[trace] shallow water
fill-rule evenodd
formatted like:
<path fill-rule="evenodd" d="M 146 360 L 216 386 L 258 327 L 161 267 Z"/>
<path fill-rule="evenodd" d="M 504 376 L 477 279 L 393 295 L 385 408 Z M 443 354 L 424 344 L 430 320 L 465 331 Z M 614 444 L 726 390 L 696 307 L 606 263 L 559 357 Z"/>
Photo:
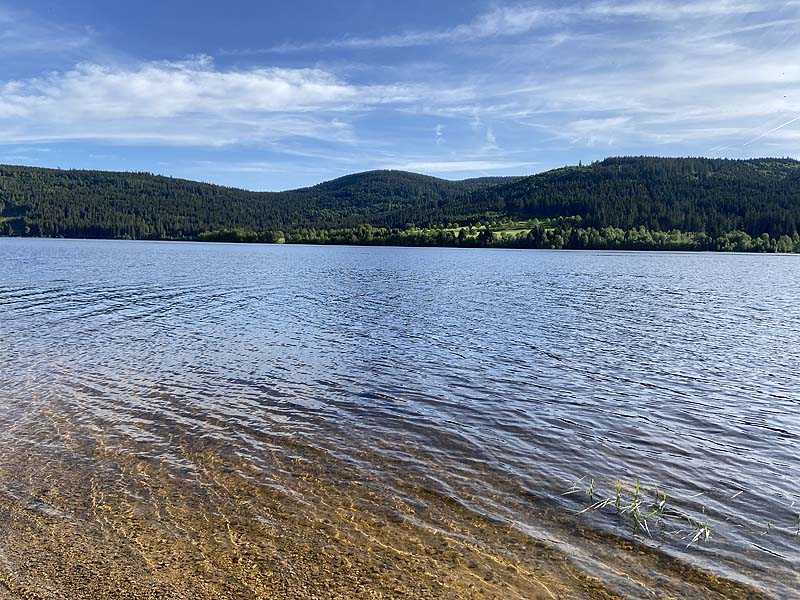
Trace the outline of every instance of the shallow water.
<path fill-rule="evenodd" d="M 0 597 L 419 597 L 661 597 L 798 597 L 800 555 L 800 373 L 800 258 L 781 256 L 321 247 L 1 239 L 0 255 Z M 619 479 L 627 499 L 637 478 L 650 507 L 656 488 L 667 491 L 667 512 L 645 532 L 632 536 L 631 518 L 610 506 L 579 512 L 614 492 Z M 689 543 L 698 529 L 689 520 L 709 523 L 710 539 Z"/>

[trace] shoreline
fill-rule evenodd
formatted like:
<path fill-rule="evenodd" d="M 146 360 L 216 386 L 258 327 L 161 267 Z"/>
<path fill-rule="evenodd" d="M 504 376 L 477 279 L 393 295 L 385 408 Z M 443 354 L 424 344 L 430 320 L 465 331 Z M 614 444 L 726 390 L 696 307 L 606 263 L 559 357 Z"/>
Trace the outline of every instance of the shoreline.
<path fill-rule="evenodd" d="M 547 252 L 625 254 L 661 254 L 706 255 L 757 256 L 781 256 L 785 257 L 800 256 L 798 252 L 763 252 L 724 250 L 694 250 L 665 248 L 657 249 L 557 248 L 527 248 L 496 246 L 482 247 L 478 246 L 418 245 L 366 244 L 344 243 L 327 243 L 291 242 L 287 243 L 269 242 L 248 242 L 214 241 L 191 239 L 138 239 L 116 238 L 82 238 L 22 236 L 0 236 L 0 240 L 29 240 L 87 242 L 114 242 L 180 244 L 232 246 L 279 247 L 303 247 L 307 248 L 324 247 L 408 249 L 485 250 L 496 251 L 522 251 Z"/>

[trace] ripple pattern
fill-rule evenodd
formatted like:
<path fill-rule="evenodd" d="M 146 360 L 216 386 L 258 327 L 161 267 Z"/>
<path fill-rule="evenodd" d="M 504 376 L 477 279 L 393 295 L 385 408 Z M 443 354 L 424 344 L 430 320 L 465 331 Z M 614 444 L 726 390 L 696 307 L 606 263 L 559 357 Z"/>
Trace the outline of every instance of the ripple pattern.
<path fill-rule="evenodd" d="M 237 499 L 242 516 L 274 533 L 289 516 L 255 511 L 265 493 L 300 510 L 329 502 L 306 487 L 300 473 L 325 485 L 356 481 L 353 507 L 329 505 L 328 519 L 359 506 L 391 524 L 392 514 L 371 494 L 386 493 L 415 515 L 416 531 L 460 533 L 471 544 L 485 544 L 497 534 L 451 523 L 469 514 L 518 537 L 562 553 L 614 593 L 643 598 L 643 591 L 606 567 L 632 534 L 616 515 L 601 511 L 579 512 L 590 503 L 584 494 L 563 495 L 574 484 L 610 490 L 619 479 L 668 490 L 670 503 L 693 520 L 708 520 L 713 535 L 708 543 L 687 545 L 687 523 L 664 526 L 653 539 L 638 540 L 668 560 L 698 567 L 774 597 L 789 598 L 800 586 L 800 372 L 800 260 L 791 256 L 270 246 L 0 239 L 0 501 L 63 523 L 101 523 L 92 505 L 54 496 L 73 484 L 111 511 L 127 510 L 125 523 L 109 518 L 102 535 L 131 535 L 132 523 Z M 591 542 L 573 535 L 578 526 L 595 532 Z M 14 563 L 7 550 L 0 550 L 0 566 Z M 434 504 L 456 513 L 435 512 Z"/>

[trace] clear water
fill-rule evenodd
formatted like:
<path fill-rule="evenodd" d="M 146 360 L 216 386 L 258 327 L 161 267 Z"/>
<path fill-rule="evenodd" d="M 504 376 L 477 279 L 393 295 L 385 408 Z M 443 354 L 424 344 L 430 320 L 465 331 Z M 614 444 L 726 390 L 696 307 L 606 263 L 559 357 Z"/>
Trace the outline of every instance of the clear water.
<path fill-rule="evenodd" d="M 636 562 L 613 544 L 634 539 L 661 555 L 782 598 L 796 597 L 800 559 L 800 257 L 788 256 L 279 246 L 3 239 L 0 245 L 0 506 L 70 524 L 96 541 L 81 541 L 90 549 L 119 536 L 143 546 L 130 515 L 160 519 L 162 534 L 179 542 L 192 507 L 225 500 L 226 488 L 237 500 L 243 522 L 271 511 L 259 485 L 295 499 L 310 493 L 295 473 L 317 468 L 318 487 L 358 484 L 414 510 L 414 527 L 455 535 L 460 526 L 434 519 L 439 502 L 486 523 L 469 541 L 491 549 L 494 526 L 552 546 L 609 589 L 636 598 L 646 594 L 607 565 Z M 633 537 L 630 520 L 610 506 L 578 512 L 613 493 L 619 479 L 627 493 L 638 477 L 649 502 L 655 488 L 667 491 L 671 516 Z M 36 585 L 8 541 L 0 541 L 0 587 L 34 589 Z M 218 478 L 196 485 L 219 462 L 250 491 L 223 485 Z M 688 545 L 697 529 L 688 519 L 709 523 L 710 539 Z M 127 514 L 125 523 L 99 512 L 99 493 L 109 515 Z M 670 585 L 658 578 L 647 585 L 654 594 Z M 351 502 L 363 517 L 381 509 Z M 326 502 L 321 492 L 306 508 L 311 512 Z M 7 540 L 24 538 L 6 522 Z M 56 565 L 45 542 L 38 551 Z M 197 490 L 217 489 L 212 501 Z"/>

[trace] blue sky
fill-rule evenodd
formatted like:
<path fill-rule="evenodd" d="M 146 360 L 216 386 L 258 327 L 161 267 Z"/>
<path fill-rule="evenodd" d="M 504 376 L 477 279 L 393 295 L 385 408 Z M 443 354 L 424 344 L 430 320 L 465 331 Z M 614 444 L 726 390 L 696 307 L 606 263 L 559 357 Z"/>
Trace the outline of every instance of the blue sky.
<path fill-rule="evenodd" d="M 399 1 L 346 1 L 140 0 L 136 3 L 93 0 L 0 0 L 0 162 L 42 166 L 147 171 L 261 190 L 278 190 L 312 184 L 351 172 L 381 168 L 405 169 L 450 178 L 531 173 L 620 154 L 800 157 L 800 0 L 634 0 L 571 2 Z"/>

